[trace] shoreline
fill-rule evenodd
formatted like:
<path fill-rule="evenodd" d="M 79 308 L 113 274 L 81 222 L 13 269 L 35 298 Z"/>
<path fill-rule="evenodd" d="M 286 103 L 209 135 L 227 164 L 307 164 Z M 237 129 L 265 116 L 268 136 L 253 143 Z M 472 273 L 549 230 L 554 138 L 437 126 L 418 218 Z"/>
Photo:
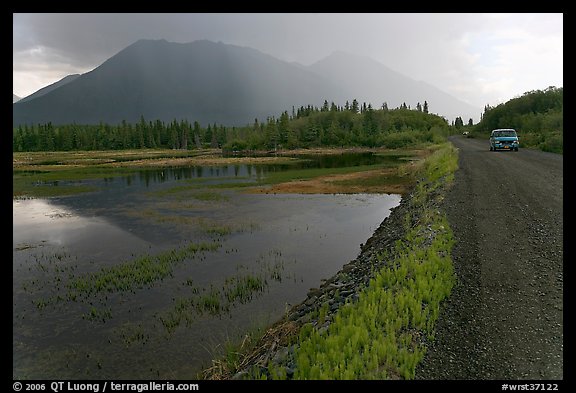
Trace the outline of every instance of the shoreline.
<path fill-rule="evenodd" d="M 268 327 L 265 332 L 256 342 L 250 343 L 243 342 L 241 346 L 250 345 L 253 349 L 249 350 L 238 371 L 231 373 L 226 370 L 219 359 L 213 359 L 213 365 L 200 372 L 200 378 L 220 380 L 250 378 L 254 369 L 259 368 L 263 374 L 271 366 L 285 369 L 287 377 L 291 378 L 294 372 L 293 354 L 300 329 L 306 324 L 310 324 L 321 331 L 327 330 L 337 311 L 348 302 L 357 300 L 361 291 L 366 287 L 376 272 L 387 264 L 386 260 L 379 261 L 375 254 L 391 251 L 397 241 L 401 240 L 405 235 L 404 220 L 411 207 L 412 187 L 403 196 L 399 205 L 391 209 L 390 215 L 384 219 L 366 242 L 361 244 L 361 250 L 358 256 L 344 265 L 334 276 L 323 280 L 319 288 L 310 288 L 305 299 L 290 308 L 283 317 Z"/>
<path fill-rule="evenodd" d="M 310 288 L 305 299 L 288 310 L 282 318 L 265 328 L 265 333 L 259 337 L 245 336 L 240 345 L 229 348 L 224 356 L 212 360 L 212 366 L 198 373 L 198 378 L 213 380 L 244 379 L 414 379 L 415 368 L 422 359 L 434 334 L 434 327 L 441 309 L 441 304 L 450 294 L 456 279 L 450 254 L 454 242 L 452 231 L 441 208 L 446 193 L 453 183 L 454 172 L 458 169 L 458 151 L 449 143 L 440 146 L 418 166 L 412 169 L 412 182 L 400 202 L 381 223 L 366 242 L 357 257 L 346 264 L 333 276 L 321 281 L 319 288 Z"/>

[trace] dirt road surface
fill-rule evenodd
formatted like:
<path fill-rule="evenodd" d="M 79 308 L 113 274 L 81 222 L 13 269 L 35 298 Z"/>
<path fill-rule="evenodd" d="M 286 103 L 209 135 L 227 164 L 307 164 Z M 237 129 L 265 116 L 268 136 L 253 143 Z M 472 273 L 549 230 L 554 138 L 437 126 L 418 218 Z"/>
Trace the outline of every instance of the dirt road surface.
<path fill-rule="evenodd" d="M 500 151 L 491 153 L 487 140 L 474 139 L 455 136 L 450 139 L 459 150 L 459 165 L 454 184 L 446 198 L 444 207 L 457 241 L 452 254 L 458 281 L 438 320 L 436 336 L 416 372 L 416 379 L 539 380 L 563 380 L 563 156 L 521 148 L 518 152 Z"/>

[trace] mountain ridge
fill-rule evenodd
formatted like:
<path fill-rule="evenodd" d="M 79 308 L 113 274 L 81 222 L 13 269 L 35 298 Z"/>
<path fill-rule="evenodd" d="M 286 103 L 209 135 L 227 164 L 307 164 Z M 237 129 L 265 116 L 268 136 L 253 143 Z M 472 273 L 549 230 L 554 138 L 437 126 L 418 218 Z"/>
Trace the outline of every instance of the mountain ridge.
<path fill-rule="evenodd" d="M 71 74 L 51 84 L 44 87 L 29 95 L 25 97 L 20 99 L 19 102 L 25 102 L 42 96 L 76 79 L 81 74 Z"/>
<path fill-rule="evenodd" d="M 341 51 L 336 51 L 308 67 L 312 70 L 329 77 L 331 80 L 343 83 L 359 102 L 371 102 L 373 106 L 380 107 L 385 101 L 389 108 L 400 107 L 403 103 L 415 107 L 419 102 L 422 106 L 425 100 L 429 105 L 430 111 L 445 117 L 449 120 L 454 120 L 458 115 L 465 119 L 472 118 L 477 118 L 481 112 L 480 109 L 456 98 L 428 83 L 423 81 L 418 81 L 406 76 L 367 56 L 356 55 Z M 448 104 L 437 105 L 446 101 Z M 379 75 L 380 79 L 373 76 Z M 349 70 L 355 70 L 352 74 Z M 387 93 L 391 90 L 395 93 Z M 401 91 L 401 95 L 396 92 Z"/>
<path fill-rule="evenodd" d="M 256 49 L 203 40 L 186 43 L 175 43 L 164 40 L 138 40 L 105 61 L 93 70 L 73 78 L 67 77 L 30 95 L 24 100 L 13 105 L 13 125 L 42 123 L 65 124 L 71 123 L 86 124 L 136 122 L 141 118 L 168 121 L 185 119 L 203 124 L 244 125 L 289 111 L 294 107 L 311 105 L 320 106 L 326 100 L 338 103 L 354 99 L 371 103 L 376 108 L 386 101 L 390 106 L 396 106 L 396 100 L 379 94 L 374 85 L 384 92 L 383 82 L 367 83 L 371 76 L 361 79 L 353 73 L 344 79 L 342 68 L 330 63 L 330 56 L 310 66 L 298 65 L 280 60 Z M 406 84 L 409 79 L 368 58 L 363 62 L 341 59 L 338 60 L 357 69 L 372 69 L 371 75 L 385 72 L 389 76 L 387 84 L 391 86 L 395 78 Z M 403 101 L 415 106 L 411 99 L 414 94 L 410 92 Z M 433 99 L 428 99 L 432 113 L 437 106 Z M 402 83 L 394 88 L 402 90 Z M 346 56 L 343 52 L 339 52 L 339 57 Z M 421 104 L 427 98 L 422 95 Z"/>

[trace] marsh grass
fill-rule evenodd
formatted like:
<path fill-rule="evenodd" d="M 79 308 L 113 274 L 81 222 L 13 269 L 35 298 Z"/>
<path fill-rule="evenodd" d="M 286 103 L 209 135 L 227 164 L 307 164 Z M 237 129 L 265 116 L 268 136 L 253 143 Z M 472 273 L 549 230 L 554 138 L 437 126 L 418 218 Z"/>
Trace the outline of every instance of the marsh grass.
<path fill-rule="evenodd" d="M 285 264 L 282 258 L 282 254 L 279 250 L 273 249 L 265 253 L 261 254 L 256 262 L 257 271 L 250 270 L 242 264 L 237 265 L 235 275 L 224 277 L 221 288 L 211 284 L 209 288 L 199 288 L 193 285 L 193 278 L 187 278 L 181 285 L 190 288 L 190 295 L 175 299 L 172 307 L 166 312 L 158 316 L 168 335 L 172 334 L 180 325 L 185 324 L 189 327 L 195 319 L 203 315 L 217 316 L 230 311 L 232 307 L 252 301 L 255 296 L 264 292 L 270 284 L 269 280 L 281 282 Z"/>
<path fill-rule="evenodd" d="M 213 220 L 210 220 L 206 218 L 201 218 L 196 221 L 200 228 L 207 234 L 213 236 L 219 237 L 223 237 L 229 235 L 235 231 L 232 225 L 226 224 L 221 224 Z"/>
<path fill-rule="evenodd" d="M 254 293 L 264 291 L 268 284 L 263 276 L 252 274 L 243 273 L 235 276 L 226 277 L 221 289 L 212 285 L 207 289 L 199 289 L 194 287 L 190 296 L 175 299 L 173 306 L 166 312 L 158 316 L 158 318 L 168 334 L 172 334 L 180 325 L 184 323 L 189 327 L 196 318 L 205 314 L 216 316 L 228 311 L 237 303 L 246 303 L 252 300 Z"/>
<path fill-rule="evenodd" d="M 35 257 L 35 268 L 46 276 L 46 280 L 23 280 L 22 289 L 36 298 L 31 301 L 38 310 L 66 301 L 81 302 L 89 305 L 89 309 L 82 315 L 83 319 L 103 322 L 113 317 L 111 308 L 105 308 L 107 294 L 117 292 L 121 293 L 134 292 L 139 289 L 153 286 L 156 282 L 172 276 L 175 265 L 187 259 L 193 258 L 199 253 L 216 251 L 222 244 L 218 242 L 210 242 L 194 243 L 190 242 L 180 247 L 170 249 L 154 255 L 146 254 L 140 255 L 116 265 L 102 268 L 96 272 L 76 274 L 77 263 L 70 263 L 71 256 L 65 252 L 41 253 Z M 198 293 L 198 289 L 193 284 L 192 280 L 188 279 L 184 284 L 188 287 L 192 293 Z M 48 292 L 44 289 L 50 281 Z"/>
<path fill-rule="evenodd" d="M 222 309 L 223 311 L 224 306 L 221 302 L 221 294 L 220 290 L 216 289 L 211 285 L 210 289 L 207 294 L 203 295 L 194 303 L 190 302 L 190 304 L 194 304 L 196 309 L 200 314 L 207 313 L 213 315 L 217 315 Z"/>
<path fill-rule="evenodd" d="M 126 348 L 130 347 L 136 343 L 140 343 L 142 345 L 146 344 L 150 340 L 150 336 L 149 334 L 141 323 L 126 322 L 120 326 L 114 329 L 114 335 L 121 338 L 122 342 Z"/>
<path fill-rule="evenodd" d="M 233 303 L 237 301 L 241 303 L 246 303 L 251 300 L 255 292 L 262 292 L 267 285 L 266 281 L 261 276 L 251 275 L 243 275 L 241 276 L 237 276 L 226 280 L 224 288 L 224 295 L 229 303 Z"/>
<path fill-rule="evenodd" d="M 91 306 L 88 312 L 82 315 L 82 319 L 86 319 L 91 321 L 104 322 L 108 319 L 112 318 L 112 310 L 109 308 L 105 309 L 101 309 L 94 306 Z"/>
<path fill-rule="evenodd" d="M 108 292 L 119 292 L 131 291 L 149 286 L 155 282 L 172 275 L 174 265 L 194 256 L 197 252 L 208 252 L 217 250 L 221 245 L 215 242 L 211 243 L 189 243 L 182 247 L 173 249 L 154 255 L 145 254 L 111 267 L 106 267 L 97 272 L 86 274 L 75 278 L 68 283 L 68 298 L 87 297 L 93 294 Z"/>

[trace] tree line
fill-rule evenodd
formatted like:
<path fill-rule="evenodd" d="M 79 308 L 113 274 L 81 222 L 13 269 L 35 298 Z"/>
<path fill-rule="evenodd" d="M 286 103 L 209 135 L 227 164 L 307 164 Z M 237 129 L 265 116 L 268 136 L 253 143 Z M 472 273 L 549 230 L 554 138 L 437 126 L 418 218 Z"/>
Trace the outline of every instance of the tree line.
<path fill-rule="evenodd" d="M 563 88 L 558 88 L 553 85 L 544 90 L 535 90 L 527 92 L 520 96 L 493 107 L 486 105 L 479 123 L 474 126 L 474 133 L 485 135 L 495 128 L 514 128 L 518 132 L 521 147 L 535 147 L 545 151 L 561 153 L 563 149 Z"/>
<path fill-rule="evenodd" d="M 253 123 L 242 127 L 232 127 L 216 124 L 200 125 L 197 121 L 177 120 L 166 122 L 158 120 L 148 121 L 142 117 L 139 122 L 133 124 L 123 121 L 119 124 L 81 125 L 77 124 L 55 125 L 49 123 L 32 126 L 23 125 L 13 129 L 13 151 L 119 150 L 124 149 L 165 148 L 173 149 L 220 148 L 227 150 L 265 150 L 303 148 L 326 146 L 386 146 L 392 148 L 408 146 L 420 142 L 436 142 L 449 134 L 449 124 L 443 117 L 429 113 L 427 101 L 412 109 L 404 103 L 395 109 L 389 109 L 385 102 L 378 110 L 365 103 L 361 104 L 355 99 L 341 106 L 325 101 L 321 107 L 311 106 L 292 108 L 291 114 L 285 111 L 277 117 L 271 116 L 264 121 L 255 119 Z"/>

